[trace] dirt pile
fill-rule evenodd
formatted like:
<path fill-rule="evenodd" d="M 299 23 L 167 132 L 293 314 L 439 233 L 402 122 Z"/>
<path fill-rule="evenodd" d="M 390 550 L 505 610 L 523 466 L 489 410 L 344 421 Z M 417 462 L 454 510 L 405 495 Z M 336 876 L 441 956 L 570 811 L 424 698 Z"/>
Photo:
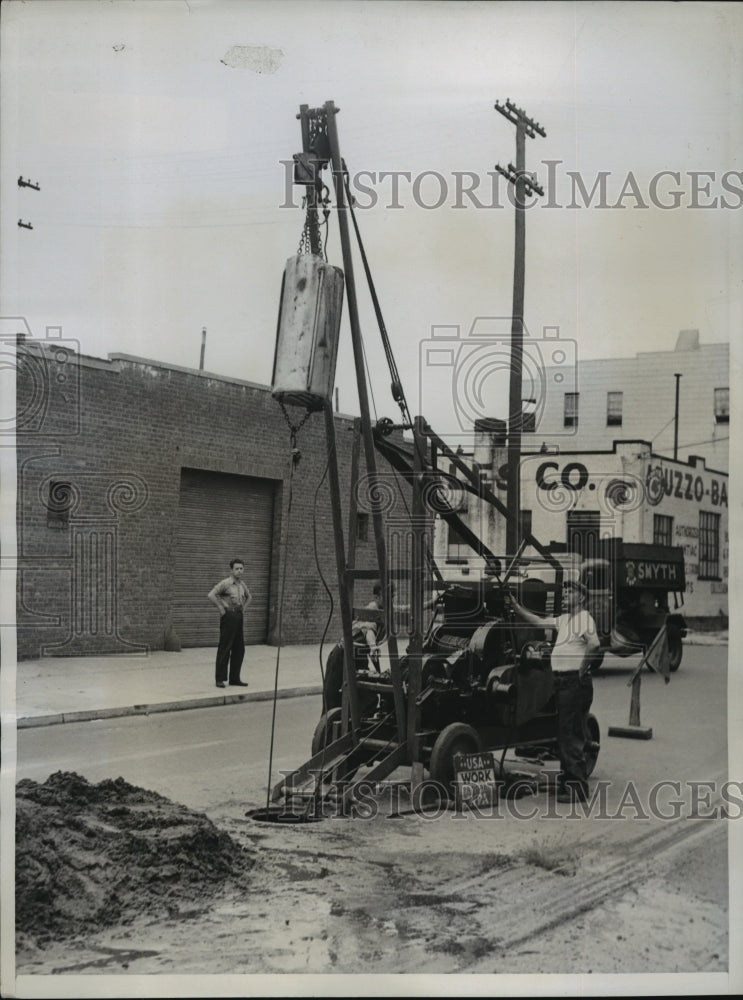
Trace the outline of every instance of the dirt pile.
<path fill-rule="evenodd" d="M 56 772 L 43 785 L 26 779 L 17 784 L 16 813 L 16 927 L 19 938 L 30 937 L 40 943 L 131 921 L 141 915 L 175 917 L 192 903 L 215 895 L 229 881 L 233 888 L 244 881 L 253 864 L 252 856 L 226 833 L 219 831 L 206 816 L 118 778 L 91 784 L 75 773 Z"/>

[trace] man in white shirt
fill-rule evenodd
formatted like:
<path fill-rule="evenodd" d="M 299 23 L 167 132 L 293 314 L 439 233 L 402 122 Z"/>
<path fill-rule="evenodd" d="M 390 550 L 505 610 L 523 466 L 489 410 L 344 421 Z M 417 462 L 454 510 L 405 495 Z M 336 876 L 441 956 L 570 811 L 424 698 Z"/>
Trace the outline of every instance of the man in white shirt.
<path fill-rule="evenodd" d="M 593 656 L 600 646 L 595 622 L 585 607 L 588 594 L 584 586 L 577 581 L 567 581 L 563 587 L 563 613 L 556 617 L 542 617 L 524 608 L 509 594 L 510 604 L 517 615 L 531 624 L 548 629 L 557 629 L 557 635 L 551 654 L 558 719 L 558 740 L 561 768 L 557 797 L 558 801 L 587 800 L 588 790 L 585 749 L 587 735 L 586 720 L 593 698 L 593 687 L 590 669 Z"/>
<path fill-rule="evenodd" d="M 251 592 L 243 581 L 244 563 L 242 559 L 236 558 L 230 561 L 230 575 L 212 588 L 207 597 L 220 612 L 220 635 L 215 668 L 216 684 L 217 688 L 225 688 L 229 679 L 230 686 L 248 687 L 248 683 L 239 679 L 245 650 L 243 623 L 243 609 L 252 602 Z"/>

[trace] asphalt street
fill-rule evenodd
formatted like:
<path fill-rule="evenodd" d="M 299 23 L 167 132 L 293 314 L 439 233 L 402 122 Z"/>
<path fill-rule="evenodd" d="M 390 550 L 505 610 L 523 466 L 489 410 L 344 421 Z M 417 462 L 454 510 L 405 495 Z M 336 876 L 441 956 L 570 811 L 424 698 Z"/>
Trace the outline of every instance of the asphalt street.
<path fill-rule="evenodd" d="M 92 781 L 123 776 L 128 782 L 152 789 L 196 809 L 209 811 L 216 820 L 222 811 L 232 814 L 264 804 L 267 788 L 278 780 L 281 772 L 298 766 L 310 756 L 311 737 L 321 712 L 321 698 L 315 693 L 302 697 L 237 703 L 186 711 L 124 716 L 18 730 L 17 778 L 29 777 L 40 782 L 56 770 L 73 770 Z M 608 783 L 609 802 L 620 803 L 630 781 L 646 796 L 658 782 L 680 781 L 687 801 L 692 794 L 687 783 L 710 781 L 720 784 L 727 776 L 727 650 L 721 646 L 686 648 L 683 664 L 667 685 L 660 676 L 643 672 L 641 690 L 641 723 L 652 728 L 652 740 L 607 737 L 608 726 L 628 724 L 631 691 L 628 685 L 635 663 L 612 658 L 594 679 L 594 711 L 602 731 L 602 746 L 592 781 Z"/>

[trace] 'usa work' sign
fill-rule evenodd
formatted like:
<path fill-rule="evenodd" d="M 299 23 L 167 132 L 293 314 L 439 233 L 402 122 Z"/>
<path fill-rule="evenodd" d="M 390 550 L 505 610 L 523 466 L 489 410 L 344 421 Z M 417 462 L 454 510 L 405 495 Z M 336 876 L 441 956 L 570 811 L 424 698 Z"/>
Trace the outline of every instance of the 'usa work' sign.
<path fill-rule="evenodd" d="M 490 751 L 472 754 L 458 754 L 454 755 L 455 786 L 458 805 L 483 806 L 490 805 L 497 801 L 496 767 L 494 757 Z"/>

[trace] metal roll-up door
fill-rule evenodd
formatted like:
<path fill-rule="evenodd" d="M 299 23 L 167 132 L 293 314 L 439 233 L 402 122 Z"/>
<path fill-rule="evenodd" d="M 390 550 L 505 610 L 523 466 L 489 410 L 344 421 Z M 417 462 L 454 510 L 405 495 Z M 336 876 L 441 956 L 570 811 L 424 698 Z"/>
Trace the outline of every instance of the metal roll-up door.
<path fill-rule="evenodd" d="M 175 550 L 173 625 L 183 647 L 217 646 L 219 631 L 219 614 L 206 595 L 215 584 L 229 575 L 229 561 L 236 557 L 245 559 L 244 579 L 254 599 L 245 611 L 244 630 L 246 644 L 264 644 L 267 636 L 275 485 L 273 480 L 187 469 L 181 472 L 180 498 Z"/>

